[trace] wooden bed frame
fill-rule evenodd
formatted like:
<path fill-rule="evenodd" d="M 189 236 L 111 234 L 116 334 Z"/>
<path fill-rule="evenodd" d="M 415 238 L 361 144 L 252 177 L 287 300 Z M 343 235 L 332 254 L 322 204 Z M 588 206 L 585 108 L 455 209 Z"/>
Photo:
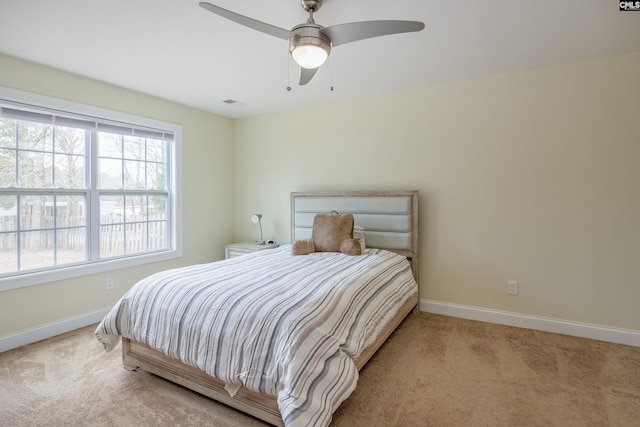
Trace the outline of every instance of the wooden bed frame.
<path fill-rule="evenodd" d="M 388 249 L 406 256 L 411 263 L 414 276 L 418 281 L 418 191 L 377 191 L 373 192 L 308 192 L 291 194 L 292 218 L 292 241 L 304 238 L 309 231 L 309 219 L 317 213 L 335 210 L 344 213 L 353 213 L 356 225 L 364 225 L 367 246 Z M 225 389 L 223 381 L 214 378 L 197 368 L 189 366 L 143 344 L 122 337 L 122 354 L 124 367 L 129 370 L 136 370 L 140 368 L 277 426 L 284 426 L 283 421 L 277 405 L 276 397 L 251 391 L 242 387 L 232 398 Z M 411 311 L 417 312 L 419 299 L 417 295 L 405 303 L 371 346 L 366 349 L 355 361 L 357 368 L 361 369 Z"/>

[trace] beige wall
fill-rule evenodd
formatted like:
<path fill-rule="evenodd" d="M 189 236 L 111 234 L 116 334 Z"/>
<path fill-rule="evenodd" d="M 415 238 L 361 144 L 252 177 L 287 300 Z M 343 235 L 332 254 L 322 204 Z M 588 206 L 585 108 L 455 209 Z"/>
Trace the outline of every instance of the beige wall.
<path fill-rule="evenodd" d="M 177 260 L 110 272 L 117 289 L 105 293 L 103 274 L 0 292 L 0 336 L 109 307 L 139 278 L 162 269 L 222 258 L 225 242 L 257 239 L 259 231 L 248 219 L 253 211 L 264 214 L 264 237 L 289 242 L 289 192 L 306 190 L 419 189 L 421 200 L 421 298 L 640 331 L 637 303 L 640 299 L 640 145 L 637 119 L 640 112 L 640 54 L 451 83 L 354 101 L 235 121 L 113 86 L 0 55 L 0 85 L 181 124 L 183 128 L 184 192 L 184 257 Z M 520 296 L 506 295 L 506 280 L 520 281 Z"/>
<path fill-rule="evenodd" d="M 636 54 L 420 88 L 415 90 L 237 121 L 234 148 L 235 235 L 238 240 L 255 240 L 260 232 L 248 219 L 253 211 L 264 214 L 265 237 L 289 242 L 289 192 L 309 190 L 419 189 L 421 220 L 421 299 L 425 299 L 640 331 L 640 142 L 640 54 Z M 519 280 L 520 295 L 507 296 L 507 280 Z"/>
<path fill-rule="evenodd" d="M 0 337 L 36 326 L 78 316 L 111 306 L 138 279 L 162 269 L 219 259 L 223 258 L 224 244 L 233 240 L 232 192 L 230 187 L 233 121 L 166 101 L 5 56 L 0 55 L 0 85 L 12 88 L 179 124 L 183 127 L 182 155 L 183 159 L 183 212 L 184 256 L 180 259 L 36 286 L 0 292 Z M 115 289 L 109 292 L 105 291 L 104 281 L 106 277 L 114 277 Z"/>

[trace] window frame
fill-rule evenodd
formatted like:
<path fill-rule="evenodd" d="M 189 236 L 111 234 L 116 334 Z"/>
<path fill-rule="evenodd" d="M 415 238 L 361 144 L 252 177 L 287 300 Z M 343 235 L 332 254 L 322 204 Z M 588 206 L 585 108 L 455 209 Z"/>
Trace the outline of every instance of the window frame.
<path fill-rule="evenodd" d="M 171 221 L 170 225 L 171 233 L 169 237 L 172 247 L 166 250 L 148 253 L 128 255 L 122 257 L 97 260 L 90 260 L 83 264 L 64 266 L 53 266 L 49 269 L 20 273 L 16 275 L 0 278 L 0 292 L 2 291 L 69 279 L 178 258 L 183 256 L 182 179 L 182 126 L 177 124 L 131 114 L 59 99 L 0 86 L 0 99 L 12 102 L 27 104 L 47 109 L 63 111 L 68 113 L 94 117 L 108 121 L 115 121 L 144 127 L 167 130 L 173 133 L 174 138 L 170 145 L 170 155 L 168 166 L 172 170 L 169 175 L 171 188 L 169 194 L 169 202 Z M 90 227 L 91 218 L 87 218 L 87 223 Z"/>

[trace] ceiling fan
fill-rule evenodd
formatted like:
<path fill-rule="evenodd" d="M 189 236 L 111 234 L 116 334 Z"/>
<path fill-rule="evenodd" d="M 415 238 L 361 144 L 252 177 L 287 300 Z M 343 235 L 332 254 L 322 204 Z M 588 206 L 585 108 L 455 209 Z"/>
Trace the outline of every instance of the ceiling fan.
<path fill-rule="evenodd" d="M 326 60 L 331 52 L 331 48 L 344 44 L 369 38 L 400 33 L 421 31 L 425 26 L 424 22 L 412 21 L 386 20 L 355 22 L 335 25 L 324 27 L 315 23 L 313 16 L 322 6 L 324 0 L 301 0 L 302 8 L 310 14 L 306 23 L 294 26 L 290 31 L 230 11 L 206 2 L 198 3 L 202 8 L 237 23 L 264 33 L 289 41 L 289 50 L 293 59 L 301 68 L 300 85 L 305 85 L 311 80 L 319 68 Z"/>

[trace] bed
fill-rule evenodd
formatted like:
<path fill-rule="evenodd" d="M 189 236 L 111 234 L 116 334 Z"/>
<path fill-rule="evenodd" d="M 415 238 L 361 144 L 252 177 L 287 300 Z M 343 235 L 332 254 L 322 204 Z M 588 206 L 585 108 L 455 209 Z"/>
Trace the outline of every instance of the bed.
<path fill-rule="evenodd" d="M 291 194 L 291 242 L 311 238 L 314 215 L 334 211 L 353 214 L 356 226 L 363 227 L 366 241 L 362 256 L 353 257 L 339 253 L 317 253 L 301 256 L 291 256 L 291 246 L 287 245 L 213 263 L 187 267 L 154 274 L 138 283 L 116 305 L 96 329 L 97 338 L 109 352 L 121 339 L 123 364 L 129 371 L 141 368 L 277 426 L 328 425 L 336 408 L 355 388 L 358 372 L 410 312 L 418 308 L 418 191 L 368 191 L 364 192 L 295 192 Z M 171 333 L 161 334 L 176 324 L 183 328 Z M 233 317 L 222 309 L 242 313 L 242 318 Z M 241 281 L 241 287 L 234 288 L 228 280 Z M 245 301 L 245 296 L 258 299 L 259 303 Z M 219 329 L 215 340 L 204 341 Z M 193 296 L 203 294 L 211 289 L 214 296 Z M 273 320 L 265 313 L 281 313 Z M 393 287 L 385 283 L 392 280 L 398 284 Z M 262 337 L 261 333 L 269 333 L 269 339 Z M 230 342 L 232 351 L 223 345 Z"/>

